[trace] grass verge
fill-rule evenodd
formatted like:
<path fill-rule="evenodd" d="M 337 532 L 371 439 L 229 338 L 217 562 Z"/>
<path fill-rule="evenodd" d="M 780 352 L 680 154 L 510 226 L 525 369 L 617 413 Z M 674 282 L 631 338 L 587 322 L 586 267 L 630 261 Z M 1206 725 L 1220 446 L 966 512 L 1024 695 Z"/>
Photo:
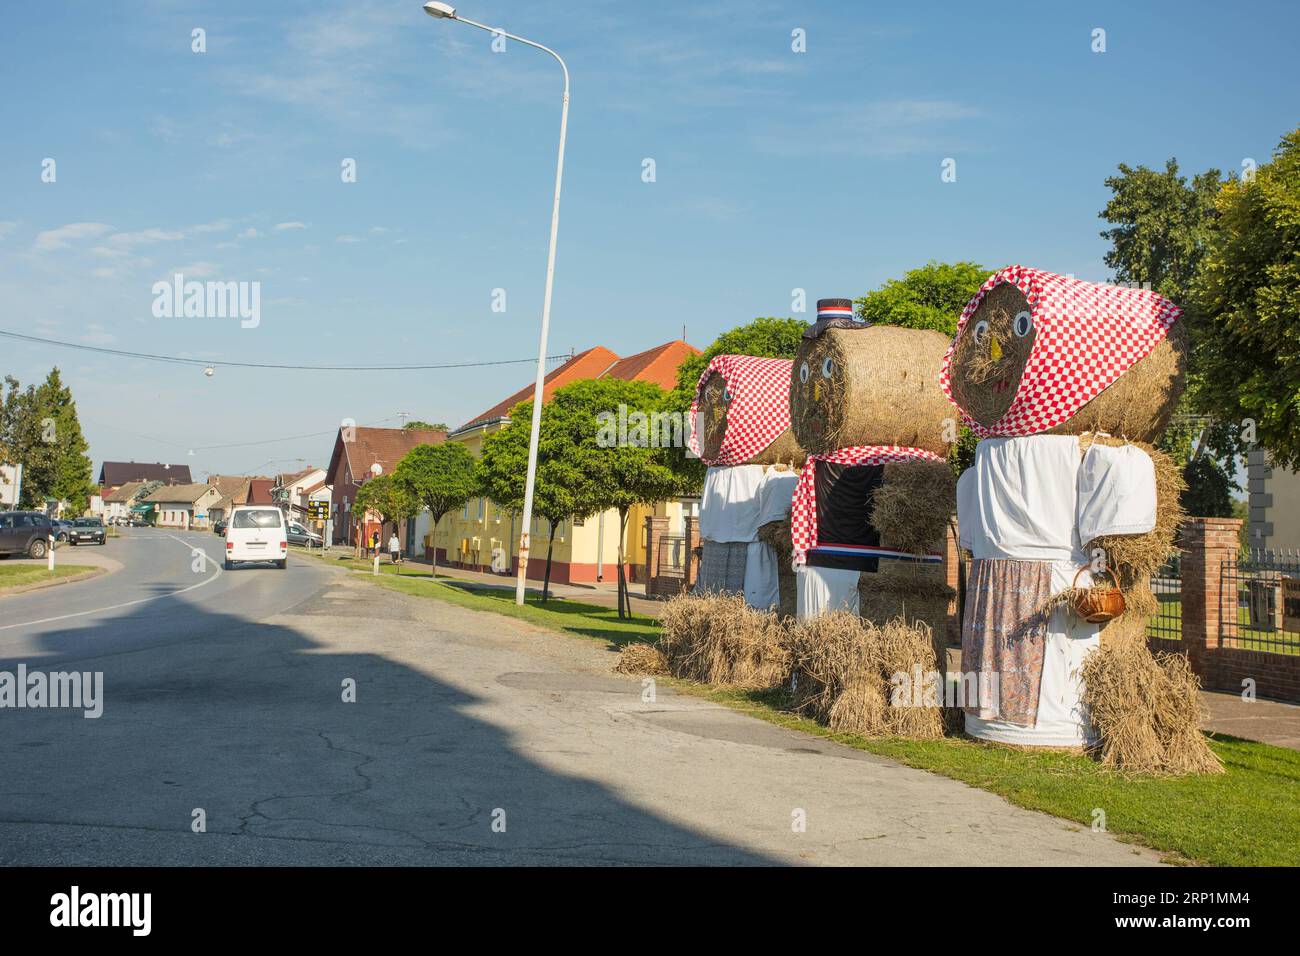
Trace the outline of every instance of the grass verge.
<path fill-rule="evenodd" d="M 93 573 L 95 569 L 82 566 L 59 565 L 51 573 L 44 564 L 0 564 L 0 594 L 12 588 L 48 581 L 87 575 Z"/>
<path fill-rule="evenodd" d="M 656 678 L 671 687 L 767 721 L 888 758 L 990 791 L 1023 808 L 1045 812 L 1087 827 L 1104 820 L 1104 828 L 1117 838 L 1163 851 L 1171 862 L 1226 866 L 1300 866 L 1300 752 L 1224 735 L 1211 735 L 1211 745 L 1224 761 L 1227 773 L 1215 776 L 1163 778 L 1128 776 L 1104 769 L 1086 756 L 1013 750 L 958 737 L 926 742 L 893 738 L 873 739 L 837 732 L 790 712 L 786 690 L 746 691 L 718 688 L 667 678 Z M 397 569 L 383 564 L 375 583 L 393 590 L 530 621 L 552 629 L 621 646 L 634 640 L 653 641 L 660 631 L 654 619 L 641 616 L 620 621 L 612 608 L 556 599 L 541 607 L 533 595 L 522 609 L 513 604 L 513 589 L 491 589 L 443 576 L 434 581 L 423 566 Z M 325 559 L 338 566 L 369 570 L 367 561 Z"/>

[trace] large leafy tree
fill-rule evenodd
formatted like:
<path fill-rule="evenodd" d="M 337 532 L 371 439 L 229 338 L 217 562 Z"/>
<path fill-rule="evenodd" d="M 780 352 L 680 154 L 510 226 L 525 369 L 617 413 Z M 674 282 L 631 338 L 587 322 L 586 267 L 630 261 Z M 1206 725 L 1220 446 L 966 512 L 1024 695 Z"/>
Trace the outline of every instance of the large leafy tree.
<path fill-rule="evenodd" d="M 93 486 L 91 460 L 86 454 L 88 446 L 83 435 L 70 389 L 63 382 L 58 368 L 53 368 L 42 385 L 23 388 L 11 375 L 5 378 L 6 391 L 0 407 L 0 456 L 6 463 L 23 465 L 23 483 L 21 507 L 40 507 L 47 498 L 68 502 L 73 515 L 86 511 Z"/>
<path fill-rule="evenodd" d="M 1180 175 L 1177 160 L 1170 157 L 1162 171 L 1119 163 L 1118 174 L 1104 181 L 1113 194 L 1099 215 L 1112 226 L 1100 233 L 1113 246 L 1103 257 L 1118 281 L 1142 284 L 1180 304 L 1184 302 L 1204 255 L 1215 219 L 1215 201 L 1222 173 L 1214 168 L 1190 178 Z"/>
<path fill-rule="evenodd" d="M 1111 225 L 1100 234 L 1112 244 L 1104 259 L 1117 281 L 1151 288 L 1182 306 L 1191 331 L 1196 334 L 1194 286 L 1219 218 L 1215 203 L 1222 178 L 1216 168 L 1188 177 L 1180 174 L 1177 160 L 1170 158 L 1162 171 L 1119 164 L 1117 174 L 1104 181 L 1113 194 L 1099 215 Z M 1194 355 L 1189 376 L 1193 386 L 1185 393 L 1171 427 L 1157 445 L 1182 465 L 1187 486 L 1181 502 L 1189 513 L 1201 516 L 1231 516 L 1238 458 L 1243 450 L 1230 423 L 1207 416 L 1196 396 L 1195 384 L 1200 375 Z"/>
<path fill-rule="evenodd" d="M 1251 422 L 1258 442 L 1270 450 L 1278 465 L 1294 468 L 1300 466 L 1300 132 L 1299 128 L 1283 137 L 1271 161 L 1259 166 L 1252 180 L 1225 182 L 1216 199 L 1218 218 L 1193 290 L 1195 359 L 1194 400 L 1219 420 L 1231 423 L 1250 439 Z"/>
<path fill-rule="evenodd" d="M 393 473 L 393 480 L 430 511 L 434 532 L 444 515 L 462 506 L 477 493 L 476 467 L 473 455 L 465 445 L 459 442 L 445 442 L 440 444 L 419 445 L 410 450 L 399 462 Z M 433 551 L 432 575 L 436 577 L 436 545 Z"/>
<path fill-rule="evenodd" d="M 698 478 L 680 466 L 680 449 L 670 442 L 665 448 L 662 431 L 652 425 L 639 432 L 633 423 L 611 443 L 609 432 L 610 415 L 620 416 L 620 406 L 626 407 L 629 424 L 637 411 L 653 424 L 655 414 L 679 414 L 669 394 L 653 383 L 605 379 L 575 383 L 557 392 L 553 401 L 561 401 L 573 426 L 582 436 L 583 462 L 598 510 L 613 508 L 619 513 L 618 562 L 619 617 L 631 614 L 625 570 L 625 545 L 630 508 L 689 493 L 698 488 Z"/>
<path fill-rule="evenodd" d="M 405 485 L 395 480 L 394 475 L 381 475 L 367 480 L 357 491 L 354 509 L 364 514 L 367 510 L 376 511 L 381 517 L 381 545 L 385 524 L 391 523 L 395 530 L 400 522 L 416 514 L 420 507 L 420 502 Z"/>
<path fill-rule="evenodd" d="M 900 278 L 887 281 L 879 288 L 855 300 L 856 312 L 859 318 L 872 323 L 936 330 L 950 337 L 955 335 L 958 320 L 965 306 L 991 274 L 991 270 L 972 262 L 943 263 L 931 261 L 924 266 L 908 271 Z"/>
<path fill-rule="evenodd" d="M 549 529 L 542 595 L 543 602 L 548 599 L 553 557 L 553 547 L 558 526 L 566 519 L 584 519 L 604 509 L 591 474 L 590 461 L 597 437 L 597 424 L 594 416 L 587 416 L 585 408 L 573 399 L 571 390 L 580 382 L 557 391 L 543 407 L 539 435 L 538 458 L 533 501 L 533 515 L 547 523 Z M 511 409 L 509 425 L 485 437 L 478 465 L 480 489 L 499 507 L 518 516 L 523 510 L 533 402 L 527 400 Z"/>

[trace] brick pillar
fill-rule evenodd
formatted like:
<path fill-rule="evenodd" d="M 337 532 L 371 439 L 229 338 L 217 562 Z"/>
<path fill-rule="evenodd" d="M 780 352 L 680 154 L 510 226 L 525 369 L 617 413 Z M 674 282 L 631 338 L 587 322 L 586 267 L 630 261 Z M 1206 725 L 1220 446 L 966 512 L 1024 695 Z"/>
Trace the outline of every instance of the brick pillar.
<path fill-rule="evenodd" d="M 659 542 L 661 537 L 667 533 L 669 520 L 666 516 L 658 516 L 650 515 L 645 518 L 646 541 L 645 580 L 648 592 L 659 573 Z"/>
<path fill-rule="evenodd" d="M 1231 579 L 1225 589 L 1222 571 L 1223 563 L 1237 555 L 1241 519 L 1227 518 L 1187 518 L 1182 530 L 1181 624 L 1183 644 L 1195 672 L 1202 673 L 1204 655 L 1208 649 L 1220 647 L 1220 623 L 1222 619 L 1233 620 L 1237 612 L 1235 582 Z"/>

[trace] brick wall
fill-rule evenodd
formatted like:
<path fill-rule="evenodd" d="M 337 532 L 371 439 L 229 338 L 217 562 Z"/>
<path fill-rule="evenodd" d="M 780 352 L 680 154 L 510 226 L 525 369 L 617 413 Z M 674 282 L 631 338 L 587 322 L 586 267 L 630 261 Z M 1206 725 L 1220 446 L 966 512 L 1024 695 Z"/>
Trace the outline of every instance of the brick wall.
<path fill-rule="evenodd" d="M 1223 636 L 1221 622 L 1236 620 L 1237 611 L 1236 581 L 1223 575 L 1223 564 L 1237 554 L 1241 519 L 1224 518 L 1189 518 L 1184 522 L 1182 538 L 1181 641 L 1153 637 L 1148 641 L 1153 650 L 1185 653 L 1205 689 L 1236 693 L 1243 692 L 1243 681 L 1252 680 L 1257 696 L 1300 703 L 1300 656 L 1240 648 L 1232 638 Z"/>

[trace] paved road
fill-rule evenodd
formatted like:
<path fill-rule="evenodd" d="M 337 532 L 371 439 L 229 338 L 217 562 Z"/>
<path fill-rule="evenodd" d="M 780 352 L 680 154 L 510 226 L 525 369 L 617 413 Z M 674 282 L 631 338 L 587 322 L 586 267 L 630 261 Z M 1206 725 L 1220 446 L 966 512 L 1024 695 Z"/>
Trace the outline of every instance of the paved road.
<path fill-rule="evenodd" d="M 0 670 L 26 665 L 103 671 L 105 704 L 99 720 L 66 710 L 0 710 L 0 864 L 26 864 L 681 863 L 690 864 L 1151 864 L 1156 856 L 945 779 L 766 724 L 663 688 L 648 702 L 639 681 L 613 675 L 609 648 L 492 615 L 387 592 L 343 571 L 298 558 L 285 570 L 191 570 L 192 546 L 216 557 L 218 538 L 144 530 L 116 543 L 124 570 L 90 582 L 0 599 L 0 626 L 37 621 L 0 631 Z M 196 808 L 206 817 L 206 832 L 191 832 Z M 355 681 L 356 702 L 342 700 L 348 681 Z"/>

